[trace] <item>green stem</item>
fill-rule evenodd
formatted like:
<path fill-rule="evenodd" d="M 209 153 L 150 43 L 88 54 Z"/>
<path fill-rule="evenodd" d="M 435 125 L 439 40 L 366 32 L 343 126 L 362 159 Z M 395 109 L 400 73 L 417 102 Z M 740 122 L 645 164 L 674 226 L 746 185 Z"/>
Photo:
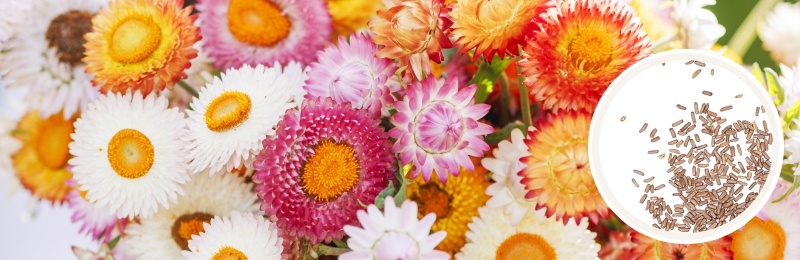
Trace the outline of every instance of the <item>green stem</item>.
<path fill-rule="evenodd" d="M 727 46 L 740 57 L 744 57 L 744 56 L 750 48 L 757 35 L 757 24 L 762 21 L 766 14 L 781 0 L 760 0 L 754 7 L 733 35 Z"/>
<path fill-rule="evenodd" d="M 320 255 L 337 256 L 347 252 L 352 251 L 351 250 L 347 248 L 343 248 L 333 247 L 322 244 L 318 244 L 317 247 L 316 252 Z"/>
<path fill-rule="evenodd" d="M 521 68 L 520 64 L 521 56 L 523 52 L 522 48 L 519 49 L 519 54 L 516 58 L 516 68 L 518 76 L 519 87 L 520 91 L 520 97 L 522 116 L 524 124 L 526 129 L 532 125 L 532 123 L 528 92 L 527 86 L 524 84 L 525 78 L 521 73 Z"/>
<path fill-rule="evenodd" d="M 500 108 L 500 125 L 506 125 L 510 120 L 511 114 L 510 116 L 511 94 L 507 76 L 503 72 L 500 76 L 499 81 L 501 88 L 501 94 L 502 104 Z"/>
<path fill-rule="evenodd" d="M 198 97 L 199 95 L 199 93 L 185 82 L 186 81 L 180 80 L 178 83 L 183 89 L 189 93 L 194 97 Z"/>

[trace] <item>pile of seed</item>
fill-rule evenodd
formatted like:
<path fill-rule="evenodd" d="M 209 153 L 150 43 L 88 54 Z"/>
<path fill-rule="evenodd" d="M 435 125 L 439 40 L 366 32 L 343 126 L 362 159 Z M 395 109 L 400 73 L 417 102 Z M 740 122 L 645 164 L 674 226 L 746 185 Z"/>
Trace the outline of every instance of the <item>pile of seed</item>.
<path fill-rule="evenodd" d="M 639 200 L 655 221 L 653 227 L 669 231 L 676 229 L 682 232 L 702 232 L 721 226 L 737 217 L 754 201 L 763 187 L 768 176 L 771 164 L 768 152 L 773 140 L 765 120 L 761 121 L 761 126 L 755 121 L 750 122 L 742 120 L 730 123 L 722 114 L 733 109 L 732 105 L 725 105 L 716 112 L 711 110 L 709 103 L 700 103 L 694 102 L 693 109 L 687 116 L 672 123 L 669 132 L 666 152 L 657 156 L 662 159 L 668 154 L 666 175 L 658 174 L 647 174 L 639 170 L 632 170 L 644 182 L 644 193 Z M 682 203 L 672 206 L 666 203 L 664 198 L 654 195 L 655 191 L 663 189 L 665 180 L 676 192 L 671 195 L 680 198 Z M 652 143 L 660 141 L 658 130 L 654 127 L 649 132 L 649 138 Z M 756 107 L 755 118 L 765 111 L 764 106 Z M 645 122 L 638 132 L 645 133 L 649 126 Z M 635 176 L 631 181 L 635 187 L 640 188 L 640 184 Z M 647 154 L 659 154 L 659 150 L 648 150 Z M 703 95 L 712 96 L 711 91 L 701 91 Z M 744 163 L 734 158 L 738 156 L 744 156 Z M 678 104 L 677 109 L 686 110 L 685 106 Z M 662 179 L 656 181 L 656 176 L 670 176 Z M 741 94 L 734 98 L 742 98 Z"/>

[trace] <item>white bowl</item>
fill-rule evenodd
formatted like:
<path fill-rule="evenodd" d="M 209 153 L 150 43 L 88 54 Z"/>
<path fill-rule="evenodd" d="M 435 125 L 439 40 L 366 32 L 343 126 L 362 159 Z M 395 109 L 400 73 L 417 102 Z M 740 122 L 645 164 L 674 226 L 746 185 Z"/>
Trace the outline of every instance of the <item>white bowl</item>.
<path fill-rule="evenodd" d="M 718 239 L 742 227 L 766 204 L 779 178 L 784 150 L 783 133 L 778 113 L 766 90 L 753 75 L 737 64 L 724 57 L 708 51 L 684 50 L 675 50 L 655 54 L 636 63 L 621 74 L 608 88 L 599 102 L 591 123 L 588 148 L 593 177 L 602 196 L 610 208 L 626 223 L 637 231 L 660 241 L 683 244 L 700 243 Z M 774 140 L 767 153 L 771 161 L 771 167 L 764 187 L 759 192 L 759 184 L 751 191 L 746 187 L 740 192 L 745 194 L 738 202 L 743 203 L 749 192 L 758 192 L 758 196 L 745 211 L 725 224 L 703 232 L 682 232 L 677 229 L 667 231 L 651 226 L 656 222 L 646 209 L 647 202 L 639 204 L 646 185 L 643 180 L 651 176 L 657 177 L 649 184 L 666 184 L 665 188 L 647 196 L 661 196 L 670 207 L 683 202 L 672 194 L 678 190 L 667 182 L 674 174 L 666 172 L 669 167 L 668 158 L 658 159 L 658 155 L 669 153 L 676 146 L 666 144 L 673 139 L 669 131 L 673 122 L 683 118 L 685 122 L 691 122 L 690 112 L 694 111 L 694 102 L 708 102 L 711 110 L 728 119 L 723 126 L 739 120 L 757 120 L 760 130 L 765 119 Z M 745 137 L 741 132 L 737 143 L 742 145 L 742 152 L 748 155 Z M 651 142 L 650 131 L 655 127 L 660 140 L 655 143 Z M 699 60 L 706 63 L 705 67 L 684 64 L 690 60 Z M 711 140 L 710 136 L 701 134 L 698 146 Z M 755 116 L 755 109 L 763 104 L 766 112 Z M 691 133 L 700 133 L 702 123 L 697 117 L 697 126 Z M 718 113 L 723 106 L 732 105 L 733 109 Z M 687 175 L 692 176 L 692 166 L 686 163 Z M 744 156 L 737 155 L 734 160 L 740 160 L 747 166 Z M 639 133 L 643 123 L 649 123 L 646 131 Z M 644 177 L 633 173 L 634 169 L 644 172 Z M 705 90 L 712 92 L 712 97 L 701 93 Z M 648 150 L 659 150 L 658 154 L 648 154 Z M 641 187 L 636 188 L 632 182 L 633 177 Z M 681 153 L 686 153 L 689 148 L 680 147 Z M 701 69 L 700 74 L 693 78 L 696 69 Z M 685 106 L 685 111 L 678 108 L 678 104 Z M 677 136 L 677 139 L 684 140 L 686 136 Z M 682 124 L 674 128 L 677 133 Z M 743 94 L 742 98 L 734 98 L 739 94 Z"/>

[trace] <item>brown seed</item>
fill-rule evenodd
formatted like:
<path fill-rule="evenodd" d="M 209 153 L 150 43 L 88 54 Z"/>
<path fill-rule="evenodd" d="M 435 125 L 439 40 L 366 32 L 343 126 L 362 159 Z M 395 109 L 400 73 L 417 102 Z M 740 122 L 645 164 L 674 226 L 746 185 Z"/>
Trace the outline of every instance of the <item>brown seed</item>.
<path fill-rule="evenodd" d="M 657 191 L 665 187 L 665 184 L 661 184 L 654 189 Z"/>
<path fill-rule="evenodd" d="M 695 60 L 691 60 L 687 62 L 686 61 L 685 65 L 689 65 L 693 63 L 694 61 Z"/>
<path fill-rule="evenodd" d="M 702 62 L 695 60 L 694 63 L 695 64 L 701 67 L 705 67 L 706 64 L 703 62 Z"/>
<path fill-rule="evenodd" d="M 727 111 L 732 109 L 732 105 L 727 105 L 729 106 L 725 106 L 720 109 L 720 111 Z"/>
<path fill-rule="evenodd" d="M 762 104 L 761 108 L 761 112 L 763 113 L 767 112 L 765 110 L 765 108 Z"/>
<path fill-rule="evenodd" d="M 647 123 L 644 123 L 640 130 L 639 129 L 639 133 L 643 133 L 646 129 L 648 125 Z"/>
<path fill-rule="evenodd" d="M 743 97 L 743 94 L 739 94 L 735 96 L 735 98 L 739 98 Z"/>
<path fill-rule="evenodd" d="M 653 176 L 650 177 L 644 180 L 645 183 L 648 183 L 652 181 L 652 179 L 653 181 L 655 177 Z"/>
<path fill-rule="evenodd" d="M 708 96 L 712 96 L 713 94 L 712 92 L 704 90 L 702 93 L 703 94 Z"/>
<path fill-rule="evenodd" d="M 643 204 L 647 197 L 647 194 L 643 194 L 641 198 L 640 199 L 640 204 Z M 637 186 L 638 188 L 638 185 Z"/>
<path fill-rule="evenodd" d="M 620 120 L 620 122 L 621 122 L 625 121 L 626 117 L 624 116 L 622 116 Z"/>
<path fill-rule="evenodd" d="M 662 62 L 662 66 L 665 66 L 665 62 Z"/>
<path fill-rule="evenodd" d="M 651 150 L 647 152 L 649 153 L 647 154 L 654 154 L 658 153 L 658 150 Z"/>
<path fill-rule="evenodd" d="M 636 182 L 635 178 L 632 178 L 632 182 L 634 185 L 634 186 L 638 188 L 639 186 L 640 185 Z"/>
<path fill-rule="evenodd" d="M 756 107 L 755 112 L 755 116 L 758 116 L 760 112 L 760 108 L 758 107 Z"/>
<path fill-rule="evenodd" d="M 680 104 L 677 104 L 676 107 L 682 110 L 686 110 L 686 107 Z"/>
<path fill-rule="evenodd" d="M 651 142 L 654 142 L 652 143 L 659 141 L 660 139 L 660 137 L 656 136 L 658 137 L 656 137 L 652 139 L 651 138 Z"/>
<path fill-rule="evenodd" d="M 657 132 L 657 129 L 655 128 L 651 130 L 650 134 L 650 138 L 654 138 Z"/>
<path fill-rule="evenodd" d="M 644 173 L 642 171 L 638 170 L 633 170 L 633 172 L 639 175 L 644 176 Z"/>
<path fill-rule="evenodd" d="M 692 79 L 696 78 L 701 72 L 701 69 L 697 69 L 694 73 L 693 72 Z"/>
<path fill-rule="evenodd" d="M 683 123 L 683 119 L 681 119 L 677 121 L 672 124 L 673 127 L 675 127 Z"/>

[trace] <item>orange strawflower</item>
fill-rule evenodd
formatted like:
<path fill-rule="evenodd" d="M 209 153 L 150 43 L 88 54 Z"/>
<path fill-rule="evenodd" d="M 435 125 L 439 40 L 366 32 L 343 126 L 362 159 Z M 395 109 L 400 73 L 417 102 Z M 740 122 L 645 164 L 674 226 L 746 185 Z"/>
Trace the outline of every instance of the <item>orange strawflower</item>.
<path fill-rule="evenodd" d="M 728 247 L 731 241 L 731 237 L 727 236 L 710 242 L 695 244 L 675 244 L 659 241 L 644 235 L 635 231 L 631 231 L 630 235 L 631 239 L 637 246 L 631 250 L 633 256 L 632 259 L 647 260 L 659 260 L 672 259 L 676 260 L 683 259 L 706 260 L 715 260 L 732 259 L 732 255 Z"/>

